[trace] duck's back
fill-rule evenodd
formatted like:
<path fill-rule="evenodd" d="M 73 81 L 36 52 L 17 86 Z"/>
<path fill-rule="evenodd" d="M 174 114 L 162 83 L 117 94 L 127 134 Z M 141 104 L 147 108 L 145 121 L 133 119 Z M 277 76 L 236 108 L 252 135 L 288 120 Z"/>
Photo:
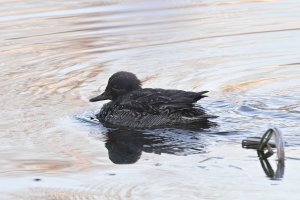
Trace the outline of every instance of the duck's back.
<path fill-rule="evenodd" d="M 202 108 L 193 104 L 204 97 L 207 91 L 199 92 L 190 92 L 179 90 L 174 90 L 152 89 L 148 89 L 144 89 L 136 90 L 120 97 L 116 101 L 112 101 L 104 105 L 98 117 L 101 122 L 106 124 L 134 128 L 149 128 L 166 126 L 196 124 L 206 121 L 210 116 L 206 115 Z"/>

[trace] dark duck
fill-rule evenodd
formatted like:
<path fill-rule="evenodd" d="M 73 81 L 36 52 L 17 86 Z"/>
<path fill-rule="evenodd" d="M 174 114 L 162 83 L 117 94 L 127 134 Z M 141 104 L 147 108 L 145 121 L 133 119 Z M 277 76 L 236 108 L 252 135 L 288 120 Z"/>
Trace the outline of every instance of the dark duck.
<path fill-rule="evenodd" d="M 207 114 L 199 105 L 194 105 L 197 101 L 207 96 L 203 95 L 209 91 L 194 92 L 179 90 L 174 90 L 143 88 L 141 86 L 141 82 L 133 73 L 122 71 L 114 74 L 109 78 L 107 86 L 105 90 L 102 94 L 91 99 L 90 102 L 93 102 L 105 100 L 111 100 L 111 101 L 103 105 L 102 110 L 96 115 L 97 119 L 105 126 L 110 127 L 143 128 L 181 127 L 191 127 L 208 128 L 208 119 L 215 117 Z"/>

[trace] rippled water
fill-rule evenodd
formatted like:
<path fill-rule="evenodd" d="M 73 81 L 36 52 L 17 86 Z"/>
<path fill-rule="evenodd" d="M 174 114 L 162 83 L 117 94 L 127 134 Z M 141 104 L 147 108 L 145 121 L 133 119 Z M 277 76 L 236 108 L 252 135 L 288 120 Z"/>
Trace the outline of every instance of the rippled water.
<path fill-rule="evenodd" d="M 298 0 L 218 0 L 196 1 L 68 1 L 38 1 L 2 0 L 0 8 L 0 75 L 1 109 L 0 134 L 0 185 L 1 199 L 266 199 L 297 199 L 299 195 L 300 139 L 299 129 L 300 113 L 300 42 L 300 4 Z M 128 132 L 112 130 L 76 120 L 73 116 L 93 112 L 102 105 L 89 103 L 87 99 L 104 90 L 109 75 L 120 70 L 132 71 L 141 78 L 145 87 L 157 87 L 189 90 L 193 91 L 210 90 L 209 97 L 200 103 L 211 114 L 220 116 L 215 121 L 219 126 L 201 131 L 167 129 Z M 268 127 L 274 125 L 281 129 L 286 141 L 286 164 L 283 178 L 276 181 L 267 177 L 260 165 L 255 150 L 241 149 L 241 140 L 251 136 L 261 136 Z M 271 157 L 270 162 L 276 171 L 275 159 Z"/>

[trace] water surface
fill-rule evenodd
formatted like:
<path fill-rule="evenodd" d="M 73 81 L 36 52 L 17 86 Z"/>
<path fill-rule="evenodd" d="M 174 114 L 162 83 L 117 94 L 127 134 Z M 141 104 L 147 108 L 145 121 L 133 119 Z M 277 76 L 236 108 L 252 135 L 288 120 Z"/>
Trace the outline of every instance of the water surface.
<path fill-rule="evenodd" d="M 296 0 L 233 0 L 183 1 L 97 1 L 90 0 L 62 1 L 10 1 L 2 0 L 0 10 L 0 78 L 1 105 L 0 128 L 0 185 L 1 199 L 218 199 L 284 199 L 297 199 L 299 195 L 300 139 L 299 135 L 300 105 L 300 45 L 298 41 L 300 34 L 300 3 Z M 125 132 L 107 129 L 101 126 L 80 122 L 73 116 L 95 111 L 101 107 L 101 103 L 89 103 L 88 99 L 104 90 L 108 77 L 119 70 L 131 71 L 141 78 L 145 87 L 156 87 L 196 91 L 209 90 L 209 97 L 199 102 L 211 114 L 220 116 L 215 121 L 219 126 L 199 131 L 167 129 Z M 241 148 L 241 140 L 251 136 L 261 136 L 269 126 L 275 126 L 282 130 L 286 143 L 286 160 L 283 178 L 276 180 L 267 177 L 261 167 L 255 151 Z M 270 162 L 276 171 L 275 157 L 271 157 Z"/>

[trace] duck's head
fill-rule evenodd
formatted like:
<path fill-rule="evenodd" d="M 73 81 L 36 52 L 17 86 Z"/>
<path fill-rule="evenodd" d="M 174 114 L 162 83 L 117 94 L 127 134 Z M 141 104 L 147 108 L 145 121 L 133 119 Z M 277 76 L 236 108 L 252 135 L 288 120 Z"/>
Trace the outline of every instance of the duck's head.
<path fill-rule="evenodd" d="M 128 93 L 129 92 L 139 89 L 141 89 L 141 82 L 133 73 L 122 71 L 121 71 L 114 74 L 109 78 L 108 83 L 104 92 L 100 95 L 90 99 L 89 101 L 92 102 L 104 100 L 116 100 L 118 97 Z"/>

